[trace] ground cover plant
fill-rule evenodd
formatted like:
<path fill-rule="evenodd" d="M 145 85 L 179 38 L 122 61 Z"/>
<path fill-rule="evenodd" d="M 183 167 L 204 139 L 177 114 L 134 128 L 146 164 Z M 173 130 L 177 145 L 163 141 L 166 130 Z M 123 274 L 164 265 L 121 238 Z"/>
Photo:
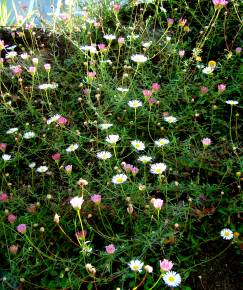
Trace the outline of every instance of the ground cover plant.
<path fill-rule="evenodd" d="M 60 15 L 52 14 L 53 20 L 50 25 L 42 18 L 43 28 L 37 30 L 29 18 L 18 17 L 22 27 L 2 28 L 0 35 L 0 109 L 1 132 L 0 147 L 1 152 L 0 165 L 1 174 L 0 207 L 1 212 L 0 275 L 1 289 L 221 289 L 241 290 L 242 240 L 242 200 L 241 183 L 242 179 L 241 136 L 242 42 L 240 8 L 240 1 L 195 1 L 101 1 L 88 1 L 86 7 L 75 1 L 64 1 Z"/>

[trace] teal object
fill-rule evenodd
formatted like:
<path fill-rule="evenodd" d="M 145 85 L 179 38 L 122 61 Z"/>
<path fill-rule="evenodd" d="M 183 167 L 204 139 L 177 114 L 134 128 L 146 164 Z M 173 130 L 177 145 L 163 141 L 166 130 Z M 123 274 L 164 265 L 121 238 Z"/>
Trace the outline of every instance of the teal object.
<path fill-rule="evenodd" d="M 31 16 L 28 22 L 33 22 L 36 26 L 40 25 L 39 17 L 35 14 L 39 14 L 41 18 L 47 21 L 51 21 L 51 16 L 50 18 L 51 12 L 55 11 L 54 12 L 56 16 L 60 16 L 61 7 L 65 2 L 65 0 L 6 0 L 8 12 L 9 11 L 11 11 L 11 16 L 9 19 L 16 21 L 16 13 L 20 16 L 26 17 L 27 15 Z M 51 7 L 53 7 L 53 10 L 51 10 Z M 8 23 L 9 26 L 12 23 Z M 84 1 L 80 1 L 81 3 Z"/>

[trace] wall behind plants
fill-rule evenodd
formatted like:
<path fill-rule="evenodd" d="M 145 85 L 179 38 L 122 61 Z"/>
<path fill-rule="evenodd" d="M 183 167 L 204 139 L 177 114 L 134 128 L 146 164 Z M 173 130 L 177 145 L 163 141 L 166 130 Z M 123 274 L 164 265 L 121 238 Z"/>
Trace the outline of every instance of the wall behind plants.
<path fill-rule="evenodd" d="M 6 2 L 6 6 L 8 11 L 11 12 L 11 16 L 10 16 L 8 21 L 7 22 L 8 25 L 13 25 L 13 23 L 17 21 L 17 23 L 22 24 L 22 15 L 24 19 L 28 16 L 30 16 L 30 20 L 33 21 L 38 27 L 41 23 L 40 22 L 40 18 L 47 21 L 51 21 L 51 14 L 53 11 L 57 17 L 61 14 L 61 10 L 64 4 L 68 3 L 70 1 L 60 0 L 7 0 Z M 84 4 L 88 1 L 83 0 L 81 1 L 76 1 L 80 5 Z M 78 7 L 76 7 L 76 8 L 78 12 Z M 20 17 L 18 21 L 18 16 L 20 16 Z M 53 6 L 53 10 L 52 12 L 52 8 Z M 18 15 L 16 18 L 16 14 Z"/>

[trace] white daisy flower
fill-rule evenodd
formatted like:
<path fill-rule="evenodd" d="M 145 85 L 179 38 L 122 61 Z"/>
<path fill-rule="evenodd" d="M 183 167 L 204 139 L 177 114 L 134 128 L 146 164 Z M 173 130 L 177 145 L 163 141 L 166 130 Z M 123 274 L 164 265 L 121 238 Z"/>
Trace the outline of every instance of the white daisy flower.
<path fill-rule="evenodd" d="M 11 155 L 7 154 L 3 154 L 2 157 L 3 160 L 5 161 L 9 161 L 11 159 Z"/>
<path fill-rule="evenodd" d="M 138 159 L 138 161 L 143 162 L 141 163 L 146 164 L 152 161 L 152 157 L 151 157 L 144 155 L 142 157 L 141 155 Z"/>
<path fill-rule="evenodd" d="M 17 56 L 17 52 L 15 51 L 12 51 L 8 52 L 5 56 L 6 59 L 12 59 Z"/>
<path fill-rule="evenodd" d="M 155 146 L 160 147 L 162 147 L 170 143 L 168 139 L 166 138 L 161 138 L 159 139 L 154 142 L 155 144 Z"/>
<path fill-rule="evenodd" d="M 112 64 L 112 61 L 108 59 L 109 60 L 102 60 L 99 62 L 104 63 Z"/>
<path fill-rule="evenodd" d="M 49 84 L 41 84 L 37 87 L 41 90 L 47 90 L 49 88 Z"/>
<path fill-rule="evenodd" d="M 138 39 L 140 36 L 137 34 L 133 34 L 131 35 L 127 35 L 127 39 L 132 40 Z"/>
<path fill-rule="evenodd" d="M 167 116 L 169 117 L 164 117 L 164 120 L 169 123 L 175 123 L 177 120 L 177 118 L 172 116 Z"/>
<path fill-rule="evenodd" d="M 118 174 L 112 177 L 112 183 L 115 184 L 123 184 L 125 181 L 126 183 L 127 177 L 125 174 Z"/>
<path fill-rule="evenodd" d="M 137 259 L 135 260 L 133 260 L 129 263 L 128 264 L 131 270 L 135 272 L 142 272 L 142 268 L 144 264 L 143 262 Z"/>
<path fill-rule="evenodd" d="M 54 89 L 55 89 L 59 86 L 58 85 L 57 83 L 50 83 L 52 84 L 47 83 L 45 84 L 41 84 L 37 87 L 41 90 Z"/>
<path fill-rule="evenodd" d="M 147 4 L 152 3 L 155 1 L 153 0 L 137 0 L 136 3 L 139 4 Z"/>
<path fill-rule="evenodd" d="M 214 69 L 213 67 L 208 67 L 208 66 L 204 68 L 203 67 L 202 72 L 205 74 L 213 74 L 211 73 L 215 70 Z"/>
<path fill-rule="evenodd" d="M 101 130 L 105 130 L 113 126 L 113 124 L 105 123 L 104 124 L 100 124 L 99 127 Z"/>
<path fill-rule="evenodd" d="M 136 54 L 131 56 L 131 60 L 137 63 L 143 63 L 147 61 L 149 59 L 147 57 L 141 54 Z"/>
<path fill-rule="evenodd" d="M 195 66 L 199 69 L 203 69 L 204 67 L 204 65 L 202 64 L 198 64 Z"/>
<path fill-rule="evenodd" d="M 227 99 L 226 104 L 230 104 L 231 106 L 239 104 L 239 102 L 237 101 L 232 100 L 228 100 Z"/>
<path fill-rule="evenodd" d="M 89 51 L 91 53 L 97 53 L 97 50 L 95 46 L 81 46 L 80 49 L 85 51 Z"/>
<path fill-rule="evenodd" d="M 12 134 L 18 131 L 18 128 L 11 128 L 5 132 L 7 133 L 5 134 Z"/>
<path fill-rule="evenodd" d="M 132 100 L 128 102 L 128 106 L 132 108 L 137 108 L 142 106 L 142 102 L 138 100 Z"/>
<path fill-rule="evenodd" d="M 26 139 L 30 139 L 35 137 L 36 135 L 34 132 L 30 131 L 25 133 L 24 132 L 23 138 Z"/>
<path fill-rule="evenodd" d="M 163 279 L 166 285 L 170 287 L 176 287 L 180 285 L 181 281 L 181 276 L 177 273 L 173 271 L 168 271 L 167 273 L 163 275 Z"/>
<path fill-rule="evenodd" d="M 40 173 L 45 173 L 48 169 L 48 167 L 46 166 L 40 166 L 35 170 Z"/>
<path fill-rule="evenodd" d="M 131 140 L 131 144 L 136 150 L 141 151 L 145 149 L 145 146 L 143 142 L 136 140 L 132 141 Z"/>
<path fill-rule="evenodd" d="M 128 92 L 130 90 L 127 88 L 118 87 L 117 90 L 121 92 Z"/>
<path fill-rule="evenodd" d="M 57 121 L 61 116 L 62 115 L 56 114 L 55 115 L 47 120 L 47 123 L 48 125 L 52 123 Z"/>
<path fill-rule="evenodd" d="M 58 86 L 58 84 L 53 82 L 54 83 L 51 83 L 49 88 L 52 89 L 56 89 Z"/>
<path fill-rule="evenodd" d="M 106 151 L 100 151 L 102 152 L 98 152 L 96 155 L 98 159 L 104 160 L 108 159 L 112 157 L 112 154 L 110 152 Z"/>
<path fill-rule="evenodd" d="M 111 34 L 108 35 L 107 33 L 105 36 L 104 34 L 104 38 L 107 40 L 112 40 L 116 39 L 116 36 Z"/>
<path fill-rule="evenodd" d="M 142 46 L 146 48 L 149 48 L 151 46 L 152 42 L 153 41 L 148 41 L 150 42 L 142 42 Z"/>
<path fill-rule="evenodd" d="M 81 46 L 80 49 L 85 51 L 89 51 L 90 50 L 90 46 L 86 45 L 85 46 Z"/>
<path fill-rule="evenodd" d="M 72 152 L 78 149 L 79 147 L 80 146 L 76 143 L 74 144 L 72 144 L 68 147 L 66 149 L 67 152 Z"/>
<path fill-rule="evenodd" d="M 111 144 L 116 144 L 119 140 L 119 138 L 120 140 L 119 135 L 118 135 L 112 134 L 114 135 L 108 135 L 105 140 L 107 140 L 105 141 Z"/>
<path fill-rule="evenodd" d="M 150 172 L 153 174 L 161 174 L 165 171 L 167 167 L 166 164 L 162 163 L 154 163 L 156 164 L 152 164 L 150 168 Z"/>
<path fill-rule="evenodd" d="M 172 38 L 169 36 L 167 36 L 166 39 L 167 42 L 170 42 Z"/>
<path fill-rule="evenodd" d="M 26 60 L 31 56 L 26 53 L 23 53 L 19 56 L 24 60 Z"/>
<path fill-rule="evenodd" d="M 222 238 L 226 240 L 230 240 L 233 239 L 233 233 L 230 229 L 226 228 L 222 230 L 221 230 L 220 234 Z"/>
<path fill-rule="evenodd" d="M 32 169 L 36 166 L 36 163 L 35 162 L 31 162 L 28 166 Z"/>

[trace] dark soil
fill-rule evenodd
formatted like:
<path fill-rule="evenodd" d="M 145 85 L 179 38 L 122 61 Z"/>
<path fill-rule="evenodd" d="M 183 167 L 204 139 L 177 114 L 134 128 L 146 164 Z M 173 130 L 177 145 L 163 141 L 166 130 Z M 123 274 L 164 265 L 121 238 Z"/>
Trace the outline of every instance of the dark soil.
<path fill-rule="evenodd" d="M 234 248 L 233 244 L 226 252 L 219 257 L 206 264 L 202 265 L 198 267 L 196 272 L 191 274 L 188 283 L 193 290 L 243 290 L 243 269 L 242 265 L 243 257 L 242 253 L 236 254 L 236 250 Z M 207 245 L 207 248 L 201 253 L 203 254 L 202 259 L 209 259 L 214 257 L 219 250 L 216 243 L 212 245 Z M 227 244 L 224 245 L 227 247 Z"/>

